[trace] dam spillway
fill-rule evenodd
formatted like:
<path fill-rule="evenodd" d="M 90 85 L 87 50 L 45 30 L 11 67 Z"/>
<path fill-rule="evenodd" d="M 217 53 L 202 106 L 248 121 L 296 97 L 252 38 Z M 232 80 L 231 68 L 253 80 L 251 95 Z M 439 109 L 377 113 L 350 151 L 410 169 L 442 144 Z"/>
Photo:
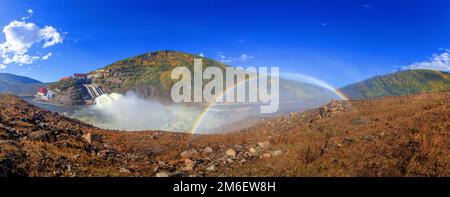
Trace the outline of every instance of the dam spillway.
<path fill-rule="evenodd" d="M 94 99 L 104 94 L 104 91 L 98 86 L 94 84 L 83 84 L 83 85 L 86 89 L 90 96 Z"/>

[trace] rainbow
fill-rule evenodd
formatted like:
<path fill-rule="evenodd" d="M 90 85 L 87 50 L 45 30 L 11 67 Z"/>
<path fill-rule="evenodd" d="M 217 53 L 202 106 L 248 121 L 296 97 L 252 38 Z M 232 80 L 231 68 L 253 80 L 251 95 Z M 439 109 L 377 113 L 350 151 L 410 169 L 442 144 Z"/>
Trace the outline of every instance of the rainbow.
<path fill-rule="evenodd" d="M 199 115 L 194 122 L 190 132 L 191 134 L 195 134 L 198 128 L 210 110 L 218 103 L 217 101 L 222 98 L 222 99 L 226 99 L 224 97 L 231 91 L 240 86 L 244 84 L 248 81 L 255 80 L 255 79 L 246 79 L 239 82 L 233 85 L 226 88 L 222 93 L 215 97 L 215 102 L 213 102 L 207 105 L 205 108 Z"/>
<path fill-rule="evenodd" d="M 294 80 L 298 80 L 313 84 L 327 89 L 331 91 L 337 95 L 340 99 L 345 100 L 349 100 L 347 96 L 336 88 L 325 82 L 313 77 L 299 74 L 295 73 L 280 73 L 280 77 L 283 78 Z M 254 79 L 246 79 L 226 88 L 222 93 L 215 97 L 215 102 L 208 104 L 205 108 L 198 116 L 195 120 L 190 132 L 191 134 L 195 134 L 196 133 L 198 128 L 201 124 L 212 108 L 219 103 L 216 101 L 225 96 L 231 91 L 250 80 L 256 80 Z"/>
<path fill-rule="evenodd" d="M 338 89 L 327 83 L 323 81 L 313 77 L 295 73 L 282 73 L 281 72 L 280 77 L 287 79 L 302 81 L 308 83 L 322 87 L 327 89 L 336 94 L 341 100 L 345 100 L 345 101 L 349 100 L 348 96 L 346 95 Z"/>

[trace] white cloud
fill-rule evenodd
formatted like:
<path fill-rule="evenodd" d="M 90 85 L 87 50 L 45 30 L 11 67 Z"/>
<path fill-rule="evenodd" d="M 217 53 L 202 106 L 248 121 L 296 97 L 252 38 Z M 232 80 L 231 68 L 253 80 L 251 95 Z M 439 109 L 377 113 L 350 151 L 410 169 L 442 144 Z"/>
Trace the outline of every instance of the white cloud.
<path fill-rule="evenodd" d="M 246 63 L 247 62 L 250 60 L 255 58 L 256 57 L 243 53 L 238 57 L 225 56 L 222 52 L 219 52 L 218 55 L 219 61 L 223 63 L 230 63 L 238 61 Z"/>
<path fill-rule="evenodd" d="M 433 54 L 433 56 L 426 61 L 421 62 L 417 62 L 407 66 L 404 66 L 403 69 L 426 69 L 444 71 L 450 71 L 450 50 L 446 50 L 440 54 Z"/>
<path fill-rule="evenodd" d="M 52 56 L 52 52 L 50 52 L 46 55 L 41 57 L 42 60 L 47 60 Z"/>
<path fill-rule="evenodd" d="M 219 61 L 223 63 L 230 63 L 232 62 L 232 58 L 230 57 L 226 57 L 228 56 L 223 55 L 223 53 L 219 51 L 218 53 Z"/>
<path fill-rule="evenodd" d="M 40 30 L 40 33 L 41 37 L 45 42 L 43 46 L 45 48 L 52 46 L 56 44 L 59 44 L 63 42 L 63 39 L 61 35 L 54 27 L 50 26 L 46 26 Z"/>
<path fill-rule="evenodd" d="M 27 54 L 23 54 L 19 55 L 17 54 L 10 58 L 8 57 L 4 59 L 3 64 L 5 64 L 16 63 L 20 65 L 27 64 L 31 64 L 35 61 L 40 59 L 40 57 L 38 56 L 31 56 Z"/>
<path fill-rule="evenodd" d="M 22 17 L 22 20 L 25 20 L 31 18 L 34 12 L 32 9 L 29 9 L 27 10 L 28 16 Z"/>
<path fill-rule="evenodd" d="M 199 54 L 200 57 L 204 57 L 204 54 L 202 53 Z"/>
<path fill-rule="evenodd" d="M 219 55 L 220 61 L 223 63 L 231 63 L 232 62 L 232 58 L 230 57 L 225 56 L 223 55 Z"/>
<path fill-rule="evenodd" d="M 239 58 L 240 61 L 243 62 L 247 62 L 247 61 L 255 58 L 256 57 L 245 54 L 241 54 L 241 56 Z"/>
<path fill-rule="evenodd" d="M 37 60 L 46 60 L 53 54 L 50 52 L 46 55 L 41 57 L 37 55 L 32 55 L 28 54 L 30 49 L 34 46 L 42 43 L 42 48 L 46 48 L 50 47 L 54 45 L 63 43 L 63 37 L 61 33 L 57 31 L 54 27 L 50 26 L 45 26 L 42 28 L 35 24 L 30 22 L 20 21 L 14 20 L 4 27 L 3 26 L 3 31 L 5 38 L 5 42 L 0 44 L 0 57 L 4 60 L 1 62 L 5 65 L 9 64 L 14 63 L 21 65 L 26 64 L 31 64 Z M 30 15 L 34 12 L 31 9 L 27 11 Z"/>
<path fill-rule="evenodd" d="M 2 64 L 0 64 L 0 65 L 0 70 L 8 68 L 4 65 Z"/>
<path fill-rule="evenodd" d="M 6 51 L 7 52 L 13 52 L 17 54 L 22 54 L 26 53 L 29 48 L 36 42 L 40 40 L 40 28 L 33 23 L 28 23 L 21 21 L 13 21 L 7 25 L 3 28 L 3 32 L 5 35 L 6 42 L 2 44 Z"/>

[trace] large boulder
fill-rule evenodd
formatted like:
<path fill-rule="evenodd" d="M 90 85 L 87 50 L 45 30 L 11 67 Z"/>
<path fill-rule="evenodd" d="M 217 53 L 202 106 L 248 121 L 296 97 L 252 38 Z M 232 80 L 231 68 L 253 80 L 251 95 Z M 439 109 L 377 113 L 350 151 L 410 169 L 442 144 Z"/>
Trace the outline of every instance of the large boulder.
<path fill-rule="evenodd" d="M 28 136 L 30 140 L 39 141 L 48 142 L 52 142 L 56 141 L 56 135 L 54 135 L 51 131 L 41 130 L 40 131 L 36 131 L 29 134 L 29 136 Z"/>

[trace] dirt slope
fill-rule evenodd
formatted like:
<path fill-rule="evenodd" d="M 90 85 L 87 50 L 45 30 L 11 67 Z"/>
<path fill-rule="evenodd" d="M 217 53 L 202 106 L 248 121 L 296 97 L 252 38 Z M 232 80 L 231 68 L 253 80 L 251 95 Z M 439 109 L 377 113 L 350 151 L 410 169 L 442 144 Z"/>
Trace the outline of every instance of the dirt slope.
<path fill-rule="evenodd" d="M 386 98 L 378 100 L 339 102 L 335 101 L 319 109 L 264 121 L 256 126 L 238 132 L 214 135 L 196 135 L 158 131 L 134 132 L 107 131 L 37 108 L 14 96 L 8 95 L 0 95 L 0 176 L 450 176 L 450 93 L 435 93 L 411 96 Z"/>

